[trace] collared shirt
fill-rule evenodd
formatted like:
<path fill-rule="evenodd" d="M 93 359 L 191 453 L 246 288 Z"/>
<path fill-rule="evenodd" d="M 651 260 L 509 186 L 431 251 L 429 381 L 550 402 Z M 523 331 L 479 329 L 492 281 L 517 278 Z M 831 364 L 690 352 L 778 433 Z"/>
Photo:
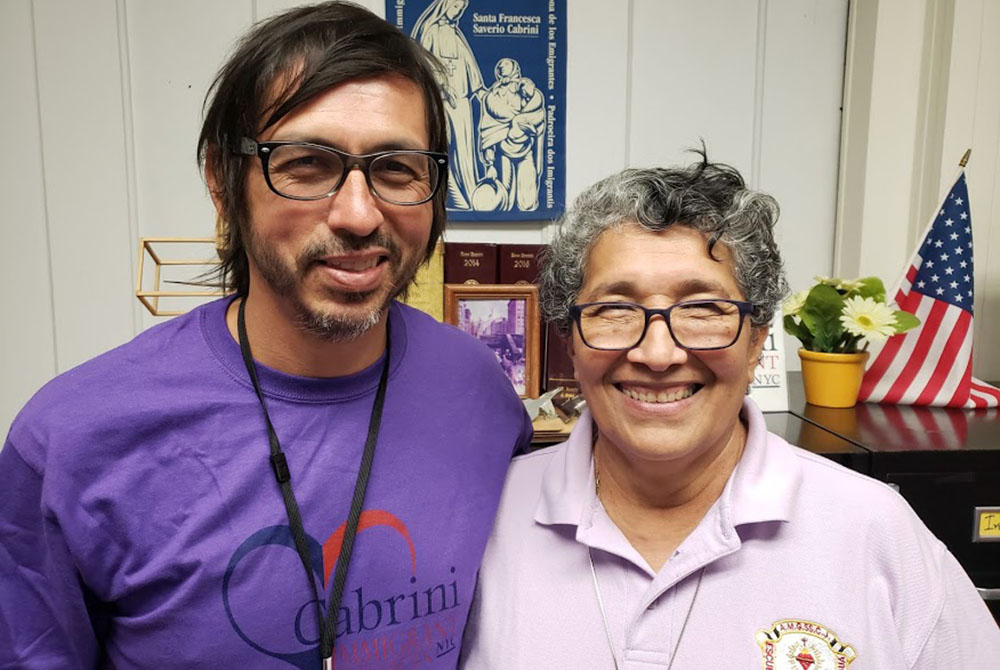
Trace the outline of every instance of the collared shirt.
<path fill-rule="evenodd" d="M 506 482 L 499 513 L 480 573 L 477 596 L 466 632 L 463 659 L 465 668 L 613 668 L 612 646 L 620 669 L 668 668 L 674 654 L 673 668 L 874 669 L 996 668 L 1000 652 L 1000 632 L 962 568 L 895 491 L 884 484 L 791 445 L 767 431 L 760 410 L 748 399 L 741 412 L 748 432 L 745 450 L 718 500 L 658 572 L 654 572 L 608 516 L 595 493 L 590 416 L 585 414 L 566 443 L 515 459 Z M 588 556 L 592 556 L 611 639 L 609 643 Z"/>

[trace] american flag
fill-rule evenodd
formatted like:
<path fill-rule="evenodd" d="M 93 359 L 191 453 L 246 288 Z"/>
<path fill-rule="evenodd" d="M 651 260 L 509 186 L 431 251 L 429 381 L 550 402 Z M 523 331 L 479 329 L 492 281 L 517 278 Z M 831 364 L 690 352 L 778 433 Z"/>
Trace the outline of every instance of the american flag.
<path fill-rule="evenodd" d="M 895 299 L 899 309 L 916 315 L 922 323 L 916 328 L 890 338 L 874 358 L 864 375 L 858 400 L 891 404 L 924 405 L 973 408 L 1000 406 L 1000 390 L 972 377 L 973 312 L 974 290 L 972 227 L 966 178 L 963 170 L 942 204 L 897 288 Z"/>

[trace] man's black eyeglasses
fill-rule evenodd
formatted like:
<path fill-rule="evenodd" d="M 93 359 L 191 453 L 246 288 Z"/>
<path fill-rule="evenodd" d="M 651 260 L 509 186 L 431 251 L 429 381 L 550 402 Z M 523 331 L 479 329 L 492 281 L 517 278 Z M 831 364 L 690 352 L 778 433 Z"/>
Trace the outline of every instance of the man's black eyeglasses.
<path fill-rule="evenodd" d="M 350 170 L 357 166 L 363 171 L 370 192 L 383 201 L 400 205 L 418 205 L 430 201 L 438 189 L 447 168 L 447 154 L 421 150 L 395 150 L 357 155 L 322 145 L 305 142 L 258 142 L 249 138 L 242 138 L 238 154 L 251 156 L 257 155 L 260 159 L 265 180 L 271 190 L 279 196 L 296 200 L 316 200 L 331 196 L 341 188 Z"/>

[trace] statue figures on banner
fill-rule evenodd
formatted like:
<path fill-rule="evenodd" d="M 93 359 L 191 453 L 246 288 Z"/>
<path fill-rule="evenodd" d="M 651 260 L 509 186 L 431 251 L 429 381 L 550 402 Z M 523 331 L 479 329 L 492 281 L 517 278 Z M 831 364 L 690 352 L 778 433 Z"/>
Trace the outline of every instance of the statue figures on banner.
<path fill-rule="evenodd" d="M 530 78 L 523 76 L 518 60 L 507 57 L 499 59 L 494 68 L 494 82 L 487 90 L 476 56 L 458 24 L 468 6 L 468 0 L 434 0 L 419 17 L 411 34 L 441 62 L 444 68 L 440 83 L 444 93 L 450 145 L 448 208 L 452 210 L 481 211 L 533 211 L 538 208 L 546 132 L 546 103 L 543 95 Z"/>

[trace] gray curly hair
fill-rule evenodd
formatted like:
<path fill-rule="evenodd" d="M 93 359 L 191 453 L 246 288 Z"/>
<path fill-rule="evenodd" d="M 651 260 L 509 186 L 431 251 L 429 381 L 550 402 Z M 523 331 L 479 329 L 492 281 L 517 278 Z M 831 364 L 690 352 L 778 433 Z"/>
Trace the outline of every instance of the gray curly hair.
<path fill-rule="evenodd" d="M 722 243 L 732 254 L 736 280 L 746 299 L 757 307 L 750 321 L 757 328 L 769 326 L 777 306 L 788 292 L 781 257 L 772 232 L 780 210 L 772 196 L 748 190 L 740 173 L 729 165 L 709 162 L 705 150 L 700 150 L 701 161 L 684 168 L 627 169 L 595 184 L 582 193 L 561 219 L 556 236 L 545 253 L 540 280 L 540 299 L 543 316 L 566 336 L 571 332 L 572 318 L 569 310 L 576 300 L 582 287 L 590 252 L 603 232 L 625 225 L 636 224 L 654 233 L 676 224 L 705 234 L 708 238 L 708 255 L 717 260 L 713 252 L 716 243 Z"/>

